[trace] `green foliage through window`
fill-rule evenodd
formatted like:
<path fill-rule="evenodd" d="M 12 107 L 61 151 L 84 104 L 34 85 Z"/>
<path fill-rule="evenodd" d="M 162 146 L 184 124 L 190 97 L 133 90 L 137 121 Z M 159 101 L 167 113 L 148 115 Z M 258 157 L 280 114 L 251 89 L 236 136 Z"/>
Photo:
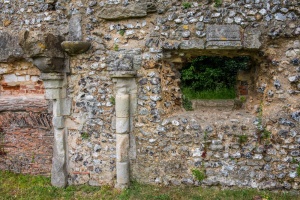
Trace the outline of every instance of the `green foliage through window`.
<path fill-rule="evenodd" d="M 198 96 L 202 99 L 211 99 L 223 99 L 235 98 L 235 94 L 234 87 L 236 83 L 236 75 L 239 70 L 247 70 L 249 66 L 250 57 L 237 57 L 233 58 L 223 57 L 218 57 L 200 56 L 195 59 L 186 67 L 181 70 L 182 79 L 182 90 L 185 95 L 190 98 L 193 99 Z M 212 95 L 212 93 L 221 93 L 218 95 Z M 208 93 L 208 98 L 206 97 L 207 95 L 203 95 L 203 93 Z M 198 93 L 200 95 L 195 95 Z"/>

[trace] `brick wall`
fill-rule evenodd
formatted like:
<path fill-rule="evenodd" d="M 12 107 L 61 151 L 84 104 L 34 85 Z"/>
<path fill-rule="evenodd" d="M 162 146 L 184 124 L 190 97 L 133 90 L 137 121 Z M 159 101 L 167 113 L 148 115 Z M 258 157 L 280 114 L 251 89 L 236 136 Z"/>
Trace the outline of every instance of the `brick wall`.
<path fill-rule="evenodd" d="M 10 170 L 18 173 L 50 175 L 51 170 L 53 134 L 51 121 L 52 115 L 49 109 L 49 102 L 44 97 L 44 91 L 43 82 L 39 79 L 40 71 L 28 63 L 18 62 L 16 63 L 4 64 L 0 64 L 0 140 L 0 170 Z"/>
<path fill-rule="evenodd" d="M 17 97 L 6 98 L 0 97 L 0 130 L 2 137 L 1 145 L 3 150 L 2 155 L 0 155 L 0 170 L 10 170 L 16 172 L 34 174 L 42 174 L 49 175 L 51 170 L 52 149 L 53 135 L 51 121 L 51 114 L 48 113 L 47 105 L 47 101 L 40 97 L 31 98 Z"/>
<path fill-rule="evenodd" d="M 42 95 L 44 94 L 44 90 L 43 83 L 39 78 L 39 74 L 40 74 L 39 70 L 35 67 L 28 63 L 20 62 L 16 62 L 18 63 L 2 64 L 0 66 L 1 67 L 0 74 L 0 96 L 11 95 Z"/>

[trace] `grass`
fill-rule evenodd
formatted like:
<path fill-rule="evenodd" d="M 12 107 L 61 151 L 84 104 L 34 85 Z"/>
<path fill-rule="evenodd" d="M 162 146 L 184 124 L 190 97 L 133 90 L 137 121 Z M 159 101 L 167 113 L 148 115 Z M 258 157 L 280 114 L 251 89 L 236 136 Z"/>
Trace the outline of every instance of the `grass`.
<path fill-rule="evenodd" d="M 193 90 L 189 88 L 182 88 L 182 91 L 185 96 L 190 99 L 234 99 L 236 96 L 234 88 L 222 88 L 215 90 L 196 91 Z"/>
<path fill-rule="evenodd" d="M 137 183 L 138 182 L 133 182 L 130 188 L 123 191 L 117 190 L 109 186 L 96 187 L 84 185 L 78 186 L 69 186 L 65 189 L 52 187 L 49 178 L 38 176 L 22 175 L 9 172 L 0 171 L 0 199 L 7 200 L 23 200 L 27 199 L 34 200 L 68 199 L 72 200 L 81 199 L 89 200 L 87 199 L 124 200 L 234 200 L 236 199 L 251 200 L 256 196 L 260 196 L 266 199 L 279 200 L 300 200 L 300 196 L 296 194 L 292 194 L 284 191 L 281 192 L 259 191 L 255 189 L 235 189 L 231 190 L 227 189 L 221 189 L 217 187 L 211 188 L 194 187 L 192 186 L 162 187 Z"/>

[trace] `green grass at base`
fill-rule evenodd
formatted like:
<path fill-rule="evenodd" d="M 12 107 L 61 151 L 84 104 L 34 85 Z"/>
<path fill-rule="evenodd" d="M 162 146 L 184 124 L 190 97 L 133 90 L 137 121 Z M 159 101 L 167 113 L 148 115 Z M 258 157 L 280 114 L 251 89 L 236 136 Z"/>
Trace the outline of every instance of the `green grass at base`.
<path fill-rule="evenodd" d="M 90 199 L 111 200 L 236 200 L 252 200 L 254 196 L 259 196 L 267 200 L 300 200 L 299 194 L 293 194 L 290 192 L 282 191 L 278 192 L 264 191 L 253 189 L 224 189 L 217 187 L 207 188 L 191 186 L 175 186 L 169 187 L 153 185 L 143 184 L 136 182 L 132 182 L 130 188 L 123 191 L 118 190 L 110 186 L 104 186 L 98 187 L 85 185 L 75 186 L 69 186 L 66 188 L 57 188 L 50 185 L 50 178 L 39 176 L 35 176 L 16 174 L 10 172 L 0 171 L 0 199 L 3 200 L 55 200 L 82 199 L 86 200 Z"/>
<path fill-rule="evenodd" d="M 234 99 L 236 96 L 235 89 L 233 88 L 222 88 L 215 90 L 196 91 L 189 88 L 182 88 L 183 95 L 190 99 Z"/>

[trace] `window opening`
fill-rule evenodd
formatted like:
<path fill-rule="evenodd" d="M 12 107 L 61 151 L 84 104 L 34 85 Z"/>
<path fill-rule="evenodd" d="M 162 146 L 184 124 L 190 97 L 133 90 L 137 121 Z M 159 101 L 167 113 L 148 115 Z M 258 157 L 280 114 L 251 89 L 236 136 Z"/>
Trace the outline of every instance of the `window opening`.
<path fill-rule="evenodd" d="M 191 99 L 234 99 L 236 96 L 236 79 L 238 71 L 245 71 L 249 70 L 250 65 L 250 61 L 249 57 L 236 57 L 232 58 L 224 57 L 220 57 L 200 56 L 192 60 L 188 65 L 181 69 L 181 85 L 183 93 L 185 96 Z M 244 81 L 242 85 L 248 84 Z"/>

